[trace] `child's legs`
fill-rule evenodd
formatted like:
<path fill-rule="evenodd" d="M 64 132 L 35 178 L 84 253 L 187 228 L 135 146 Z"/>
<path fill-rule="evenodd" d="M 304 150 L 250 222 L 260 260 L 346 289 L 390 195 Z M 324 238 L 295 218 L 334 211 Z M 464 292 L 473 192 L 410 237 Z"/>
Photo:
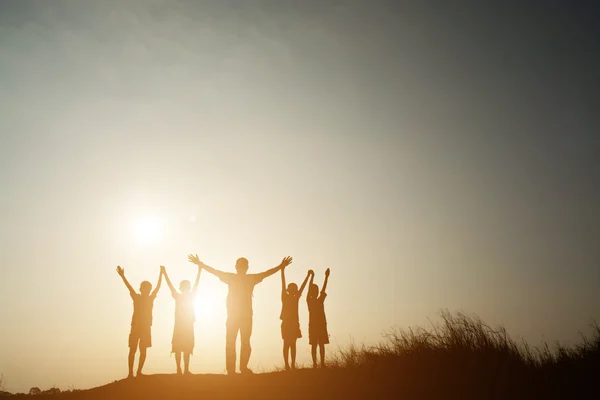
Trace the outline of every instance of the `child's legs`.
<path fill-rule="evenodd" d="M 175 358 L 177 370 L 177 373 L 181 373 L 181 353 L 182 352 L 179 351 L 175 352 Z"/>
<path fill-rule="evenodd" d="M 317 346 L 316 344 L 312 344 L 311 351 L 312 358 L 313 362 L 313 367 L 316 367 L 317 365 Z"/>
<path fill-rule="evenodd" d="M 289 343 L 287 339 L 284 339 L 283 342 L 283 354 L 285 366 L 286 368 L 290 366 L 289 365 L 288 360 L 290 347 Z"/>
<path fill-rule="evenodd" d="M 138 347 L 138 343 L 140 339 L 139 331 L 133 327 L 129 335 L 128 342 L 129 347 L 128 364 L 129 375 L 133 375 L 133 368 L 135 356 Z"/>
<path fill-rule="evenodd" d="M 293 339 L 295 340 L 289 341 L 291 342 L 289 346 L 290 346 L 291 354 L 291 358 L 292 368 L 294 369 L 296 365 L 296 343 L 297 339 Z"/>
<path fill-rule="evenodd" d="M 184 370 L 186 373 L 189 372 L 190 353 L 186 352 L 183 353 L 184 363 Z"/>
<path fill-rule="evenodd" d="M 319 344 L 320 350 L 320 355 L 321 363 L 321 367 L 324 367 L 325 365 L 325 345 L 322 343 Z"/>
<path fill-rule="evenodd" d="M 141 347 L 139 348 L 140 352 L 140 355 L 138 365 L 137 374 L 139 375 L 141 372 L 144 365 L 146 359 L 147 349 L 146 347 Z"/>
<path fill-rule="evenodd" d="M 135 355 L 137 348 L 137 344 L 135 347 L 131 346 L 129 350 L 128 361 L 128 365 L 129 375 L 132 375 L 133 373 L 133 368 Z"/>

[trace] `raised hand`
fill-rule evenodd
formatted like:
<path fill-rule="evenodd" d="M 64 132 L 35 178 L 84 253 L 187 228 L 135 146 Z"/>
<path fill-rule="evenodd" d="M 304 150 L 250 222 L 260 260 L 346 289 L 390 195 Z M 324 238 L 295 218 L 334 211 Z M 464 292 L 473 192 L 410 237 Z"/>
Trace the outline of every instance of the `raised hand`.
<path fill-rule="evenodd" d="M 285 268 L 286 267 L 290 264 L 292 263 L 292 257 L 288 256 L 281 261 L 280 266 L 281 268 Z"/>
<path fill-rule="evenodd" d="M 122 267 L 118 266 L 117 266 L 116 270 L 119 275 L 122 279 L 124 283 L 128 289 L 132 298 L 136 295 L 135 291 L 131 286 L 126 278 L 124 274 L 124 270 Z"/>
<path fill-rule="evenodd" d="M 328 267 L 327 270 L 325 272 L 325 276 L 328 277 L 329 277 L 330 273 L 330 269 Z"/>
<path fill-rule="evenodd" d="M 166 273 L 166 269 L 165 267 L 161 265 L 160 268 L 160 272 L 164 274 Z"/>
<path fill-rule="evenodd" d="M 189 254 L 188 257 L 188 261 L 197 265 L 201 267 L 204 265 L 199 259 L 198 255 Z"/>
<path fill-rule="evenodd" d="M 314 276 L 315 274 L 313 270 L 311 268 L 309 271 L 308 269 L 308 273 L 309 277 L 310 275 Z"/>

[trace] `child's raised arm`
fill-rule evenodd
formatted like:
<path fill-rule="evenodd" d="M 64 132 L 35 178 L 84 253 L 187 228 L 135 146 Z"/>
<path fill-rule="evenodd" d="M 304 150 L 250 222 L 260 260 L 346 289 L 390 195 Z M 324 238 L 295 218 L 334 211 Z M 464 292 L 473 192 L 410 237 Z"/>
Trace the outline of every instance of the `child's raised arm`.
<path fill-rule="evenodd" d="M 321 293 L 325 293 L 326 292 L 326 288 L 327 286 L 330 273 L 330 269 L 328 268 L 325 272 L 325 278 L 324 283 L 322 288 Z"/>
<path fill-rule="evenodd" d="M 129 291 L 132 298 L 136 296 L 136 292 L 135 291 L 126 278 L 124 274 L 124 269 L 119 266 L 117 266 L 117 272 L 122 279 L 124 283 Z"/>
<path fill-rule="evenodd" d="M 154 290 L 151 295 L 152 297 L 156 297 L 160 289 L 162 282 L 162 276 L 164 268 L 164 266 L 160 266 L 160 269 L 158 281 L 156 286 Z"/>
<path fill-rule="evenodd" d="M 281 286 L 282 284 L 281 293 L 281 298 L 283 302 L 286 294 L 286 285 L 285 272 L 285 268 L 281 268 Z"/>
<path fill-rule="evenodd" d="M 299 296 L 301 296 L 306 286 L 309 279 L 314 273 L 311 269 L 307 273 L 307 275 L 304 280 L 299 290 Z"/>
<path fill-rule="evenodd" d="M 174 297 L 177 295 L 177 291 L 176 290 L 172 284 L 170 280 L 166 271 L 166 267 L 165 269 L 164 266 L 162 272 L 165 278 L 165 280 L 170 290 L 173 297 Z"/>
<path fill-rule="evenodd" d="M 315 275 L 313 270 L 309 270 L 308 272 L 310 276 L 308 286 L 309 284 L 309 294 L 310 292 L 310 288 L 313 284 Z M 307 302 L 309 301 L 309 297 L 307 295 Z"/>
<path fill-rule="evenodd" d="M 201 265 L 198 265 L 198 270 L 195 282 L 192 291 L 194 296 L 196 293 L 198 288 L 202 267 Z"/>

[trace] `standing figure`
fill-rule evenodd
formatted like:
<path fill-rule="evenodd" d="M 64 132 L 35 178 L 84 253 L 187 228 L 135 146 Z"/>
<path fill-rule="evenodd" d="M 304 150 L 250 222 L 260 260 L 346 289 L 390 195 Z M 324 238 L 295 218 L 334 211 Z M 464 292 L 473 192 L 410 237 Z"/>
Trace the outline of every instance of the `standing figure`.
<path fill-rule="evenodd" d="M 189 361 L 195 345 L 194 334 L 195 311 L 194 306 L 197 290 L 201 273 L 201 268 L 199 265 L 196 278 L 193 288 L 191 288 L 190 281 L 186 280 L 181 281 L 179 288 L 180 292 L 177 291 L 172 284 L 164 267 L 162 270 L 172 295 L 175 300 L 175 315 L 174 328 L 172 340 L 172 351 L 175 355 L 177 374 L 182 374 L 181 363 L 182 353 L 184 362 L 184 373 L 187 375 L 191 374 L 189 367 Z"/>
<path fill-rule="evenodd" d="M 329 335 L 327 329 L 327 325 L 324 307 L 325 298 L 327 297 L 326 290 L 330 273 L 329 267 L 325 273 L 325 279 L 320 295 L 318 286 L 313 284 L 314 272 L 311 274 L 307 299 L 309 314 L 309 343 L 311 346 L 311 352 L 313 363 L 313 368 L 317 368 L 317 346 L 319 346 L 320 352 L 320 364 L 321 368 L 325 368 L 325 344 L 329 344 Z"/>
<path fill-rule="evenodd" d="M 292 261 L 292 257 L 285 257 L 278 266 L 257 274 L 246 274 L 249 268 L 247 259 L 243 258 L 238 259 L 235 266 L 237 273 L 229 273 L 217 270 L 202 263 L 197 256 L 190 254 L 187 259 L 215 276 L 228 285 L 226 334 L 226 368 L 228 374 L 235 374 L 236 356 L 236 342 L 239 331 L 241 337 L 240 364 L 240 372 L 245 373 L 253 373 L 248 367 L 251 350 L 250 340 L 252 331 L 252 323 L 253 315 L 252 300 L 254 287 L 264 279 L 290 264 Z"/>
<path fill-rule="evenodd" d="M 162 265 L 157 285 L 152 293 L 152 284 L 147 281 L 141 282 L 139 295 L 129 283 L 125 276 L 123 267 L 117 266 L 117 272 L 122 279 L 128 290 L 133 301 L 134 309 L 131 322 L 131 330 L 129 336 L 128 374 L 128 378 L 133 378 L 133 366 L 136 352 L 139 346 L 140 353 L 137 372 L 136 376 L 143 376 L 142 371 L 146 358 L 147 348 L 152 346 L 151 333 L 153 304 L 161 285 L 162 277 Z"/>
<path fill-rule="evenodd" d="M 281 294 L 282 306 L 280 317 L 282 321 L 281 326 L 281 331 L 283 342 L 283 354 L 286 371 L 290 369 L 290 365 L 288 359 L 291 351 L 291 368 L 293 371 L 296 367 L 296 345 L 297 339 L 302 337 L 299 321 L 298 309 L 299 305 L 299 300 L 308 281 L 309 277 L 313 271 L 309 271 L 300 288 L 294 283 L 290 283 L 286 290 L 285 268 L 281 268 L 281 274 L 282 290 Z"/>

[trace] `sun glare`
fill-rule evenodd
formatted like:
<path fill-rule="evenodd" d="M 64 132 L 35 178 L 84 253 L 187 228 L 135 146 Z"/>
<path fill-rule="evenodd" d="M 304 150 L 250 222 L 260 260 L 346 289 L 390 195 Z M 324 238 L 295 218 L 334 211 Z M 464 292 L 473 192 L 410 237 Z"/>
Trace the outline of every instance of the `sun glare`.
<path fill-rule="evenodd" d="M 215 299 L 219 299 L 217 295 L 213 289 L 209 287 L 210 288 L 203 288 L 198 291 L 195 302 L 195 311 L 196 317 L 201 319 L 205 321 L 215 316 Z"/>
<path fill-rule="evenodd" d="M 148 217 L 138 218 L 135 222 L 133 228 L 134 237 L 139 243 L 146 244 L 154 243 L 160 236 L 162 232 L 162 223 L 158 218 L 154 217 L 146 216 Z"/>

